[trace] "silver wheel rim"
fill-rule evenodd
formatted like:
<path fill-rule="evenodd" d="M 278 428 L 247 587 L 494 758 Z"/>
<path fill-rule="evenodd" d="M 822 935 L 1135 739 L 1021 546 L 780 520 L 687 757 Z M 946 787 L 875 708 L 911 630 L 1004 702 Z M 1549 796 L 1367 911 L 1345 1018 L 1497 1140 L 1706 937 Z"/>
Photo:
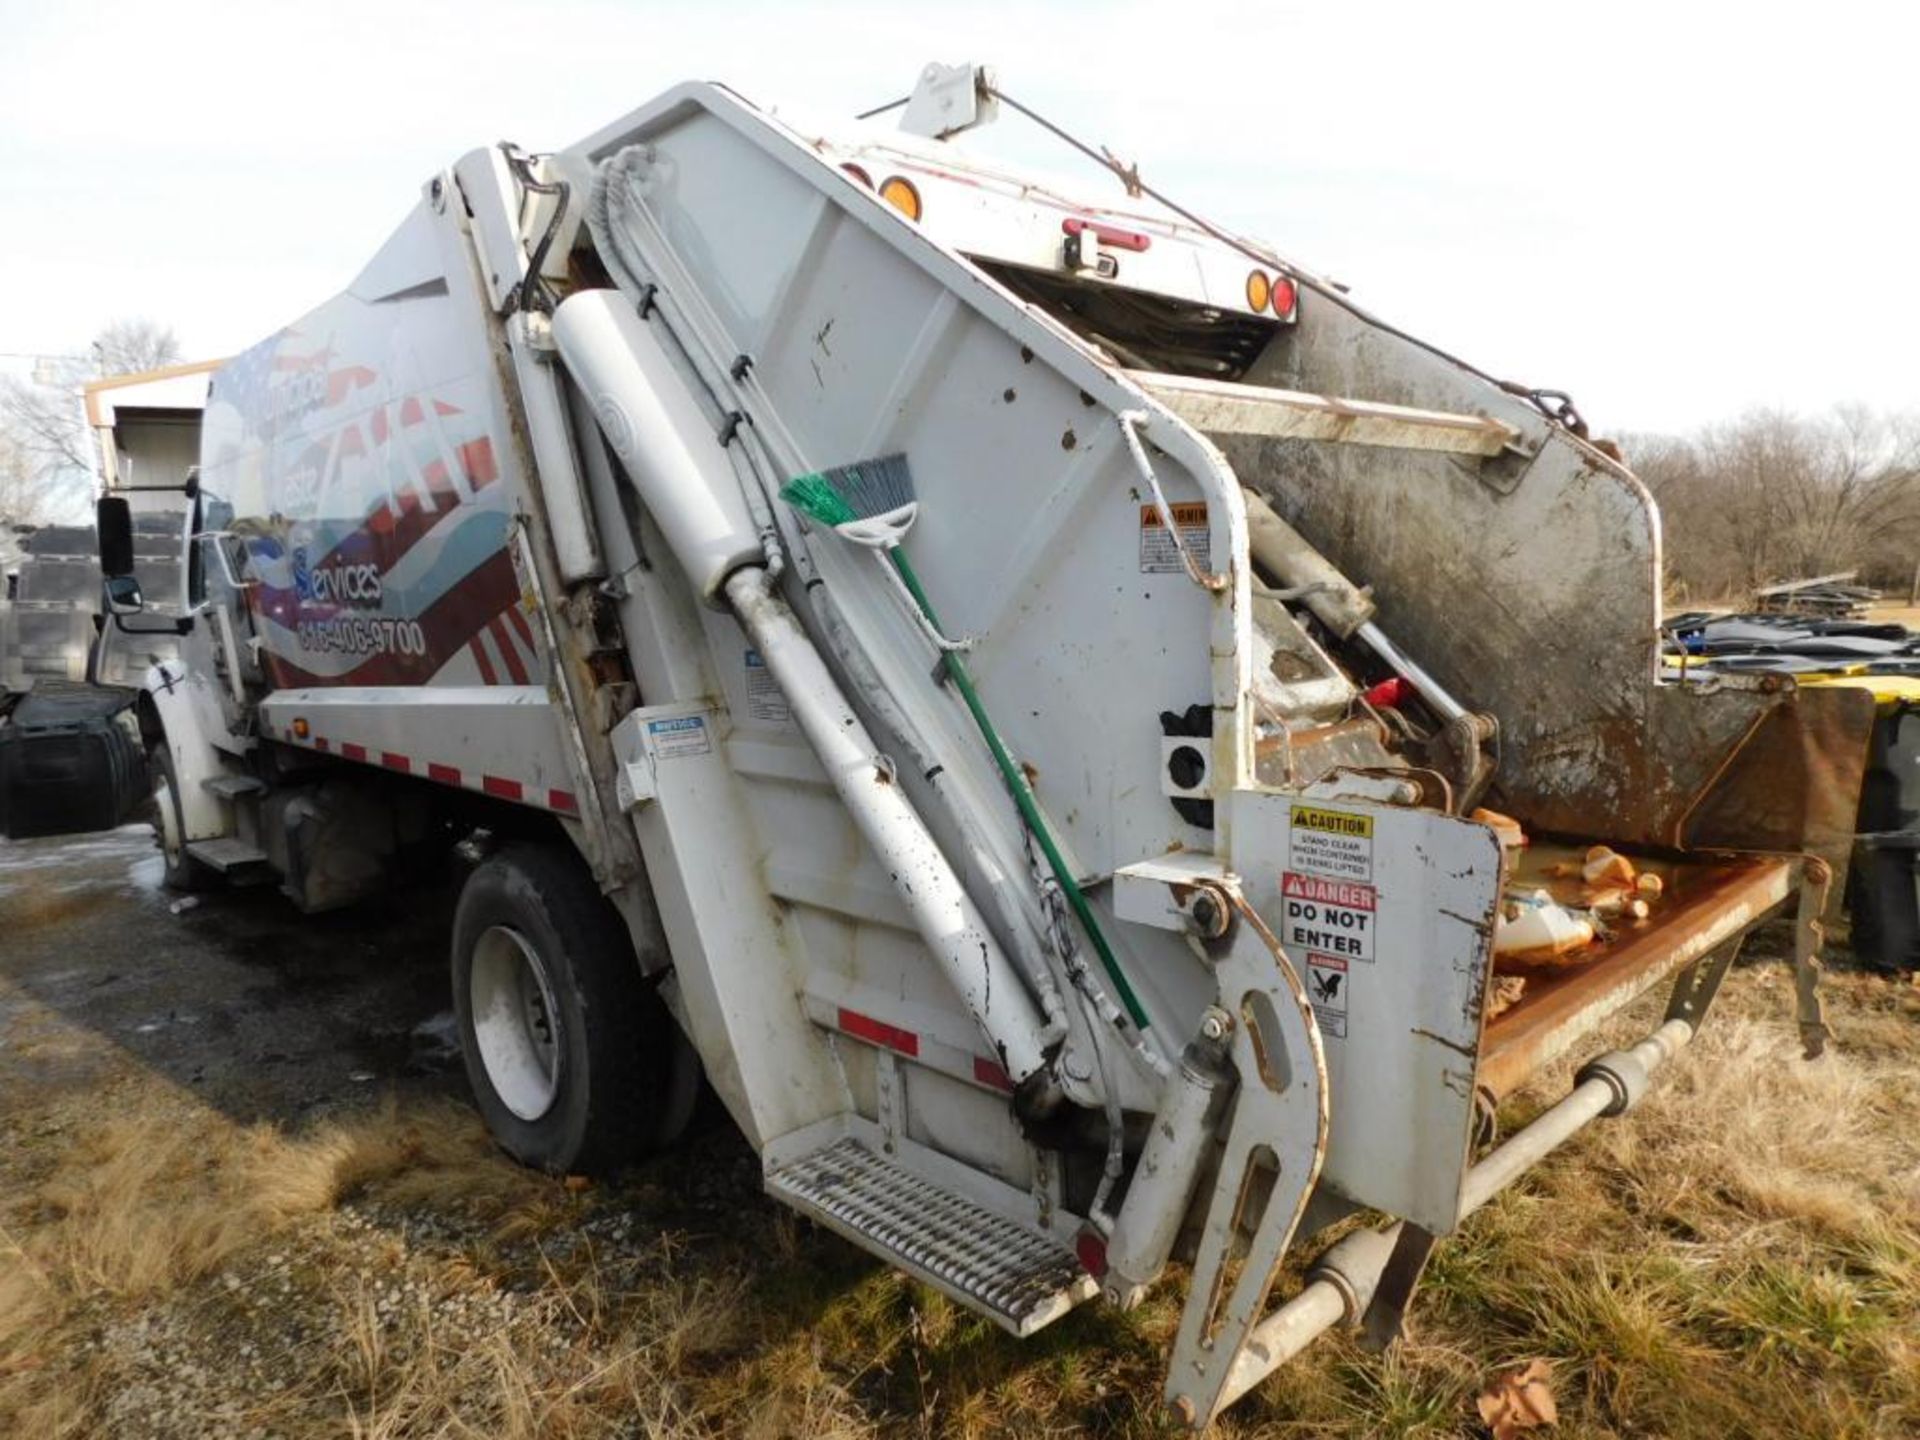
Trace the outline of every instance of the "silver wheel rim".
<path fill-rule="evenodd" d="M 474 1035 L 483 1066 L 494 1091 L 512 1114 L 525 1121 L 537 1120 L 551 1108 L 559 1088 L 559 1019 L 550 978 L 540 957 L 516 930 L 494 925 L 481 935 L 474 946 L 469 988 Z"/>

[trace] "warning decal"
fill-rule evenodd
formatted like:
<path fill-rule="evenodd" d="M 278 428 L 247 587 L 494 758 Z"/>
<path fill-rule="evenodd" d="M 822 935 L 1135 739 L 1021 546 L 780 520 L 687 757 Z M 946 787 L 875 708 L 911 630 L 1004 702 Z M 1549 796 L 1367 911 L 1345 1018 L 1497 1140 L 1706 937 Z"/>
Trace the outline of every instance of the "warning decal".
<path fill-rule="evenodd" d="M 1373 816 L 1298 804 L 1291 807 L 1290 870 L 1368 883 L 1373 879 Z"/>
<path fill-rule="evenodd" d="M 791 715 L 789 703 L 757 649 L 747 648 L 744 652 L 747 706 L 750 719 L 781 724 L 790 723 Z"/>
<path fill-rule="evenodd" d="M 1349 975 L 1347 962 L 1337 956 L 1309 955 L 1308 960 L 1308 989 L 1316 1020 L 1324 1037 L 1346 1038 L 1347 1029 Z"/>
<path fill-rule="evenodd" d="M 1331 880 L 1320 877 L 1287 872 L 1282 875 L 1282 892 L 1284 897 L 1372 911 L 1376 908 L 1377 892 L 1369 885 Z"/>
<path fill-rule="evenodd" d="M 699 715 L 648 720 L 647 725 L 647 742 L 654 754 L 663 758 L 709 753 L 711 749 L 708 729 L 704 717 Z"/>
<path fill-rule="evenodd" d="M 1282 875 L 1283 942 L 1290 950 L 1311 952 L 1316 960 L 1326 955 L 1339 959 L 1343 967 L 1347 960 L 1373 962 L 1377 893 L 1371 885 L 1331 880 L 1318 876 L 1287 872 Z"/>
<path fill-rule="evenodd" d="M 1162 521 L 1158 506 L 1144 503 L 1140 508 L 1139 539 L 1139 568 L 1142 573 L 1181 573 L 1185 568 L 1172 536 Z M 1211 571 L 1210 540 L 1206 502 L 1184 502 L 1169 506 L 1181 540 L 1200 568 Z"/>

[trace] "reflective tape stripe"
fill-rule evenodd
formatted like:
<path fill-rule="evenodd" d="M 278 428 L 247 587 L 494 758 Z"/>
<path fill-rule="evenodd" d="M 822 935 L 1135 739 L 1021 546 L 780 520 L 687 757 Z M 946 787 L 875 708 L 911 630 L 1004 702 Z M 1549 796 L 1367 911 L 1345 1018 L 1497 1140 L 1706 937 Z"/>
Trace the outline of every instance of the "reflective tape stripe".
<path fill-rule="evenodd" d="M 842 1006 L 838 1012 L 839 1028 L 851 1035 L 910 1057 L 917 1057 L 919 1053 L 919 1037 L 913 1032 L 852 1010 Z"/>
<path fill-rule="evenodd" d="M 437 762 L 417 762 L 412 756 L 388 750 L 370 751 L 367 746 L 351 741 L 334 741 L 318 734 L 302 741 L 288 729 L 277 734 L 269 728 L 265 733 L 287 744 L 307 746 L 320 753 L 336 753 L 348 761 L 375 764 L 400 774 L 421 775 L 434 782 L 459 788 L 474 788 L 461 768 Z M 475 774 L 478 789 L 495 798 L 533 805 L 566 815 L 579 815 L 577 794 L 565 789 L 530 785 L 513 778 L 487 774 Z"/>

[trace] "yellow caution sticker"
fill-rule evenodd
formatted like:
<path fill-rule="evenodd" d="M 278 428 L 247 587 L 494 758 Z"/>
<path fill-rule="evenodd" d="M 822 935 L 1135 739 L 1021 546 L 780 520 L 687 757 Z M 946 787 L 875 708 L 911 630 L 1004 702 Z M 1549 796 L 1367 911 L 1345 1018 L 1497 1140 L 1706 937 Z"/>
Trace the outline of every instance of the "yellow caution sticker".
<path fill-rule="evenodd" d="M 1297 804 L 1292 806 L 1288 869 L 1294 872 L 1368 884 L 1373 880 L 1374 817 L 1368 814 Z"/>

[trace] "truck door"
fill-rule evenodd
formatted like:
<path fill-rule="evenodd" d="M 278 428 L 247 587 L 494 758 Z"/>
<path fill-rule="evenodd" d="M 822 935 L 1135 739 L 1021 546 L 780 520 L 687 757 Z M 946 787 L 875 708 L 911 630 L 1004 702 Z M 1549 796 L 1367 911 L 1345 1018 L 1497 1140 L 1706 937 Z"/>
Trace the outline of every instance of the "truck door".
<path fill-rule="evenodd" d="M 248 593 L 259 585 L 250 539 L 233 528 L 233 507 L 223 498 L 203 490 L 194 497 L 187 561 L 188 610 L 205 616 L 206 655 L 200 658 L 221 681 L 223 708 L 230 732 L 241 732 L 250 702 L 266 687 Z"/>

